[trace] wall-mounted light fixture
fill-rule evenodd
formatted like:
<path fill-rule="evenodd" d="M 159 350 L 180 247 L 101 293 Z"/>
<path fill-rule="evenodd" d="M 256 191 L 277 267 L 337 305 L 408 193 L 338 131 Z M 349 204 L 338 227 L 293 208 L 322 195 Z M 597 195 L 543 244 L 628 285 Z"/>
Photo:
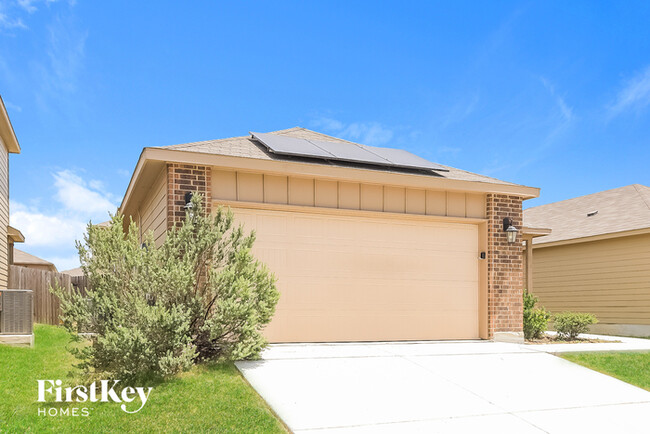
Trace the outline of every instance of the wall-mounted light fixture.
<path fill-rule="evenodd" d="M 511 218 L 507 217 L 503 219 L 503 229 L 506 234 L 508 243 L 514 243 L 516 240 L 517 232 L 518 232 L 517 228 L 513 225 L 513 221 Z"/>
<path fill-rule="evenodd" d="M 184 196 L 185 205 L 184 206 L 185 209 L 191 210 L 192 206 L 191 200 L 193 196 L 193 193 L 191 192 L 186 192 Z"/>

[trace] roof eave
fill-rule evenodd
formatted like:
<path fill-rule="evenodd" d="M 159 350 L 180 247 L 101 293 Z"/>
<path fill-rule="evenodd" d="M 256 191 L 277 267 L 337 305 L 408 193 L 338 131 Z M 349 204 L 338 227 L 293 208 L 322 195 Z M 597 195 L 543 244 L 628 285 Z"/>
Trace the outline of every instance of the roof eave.
<path fill-rule="evenodd" d="M 548 235 L 552 233 L 552 229 L 548 228 L 535 228 L 526 226 L 522 226 L 522 235 L 527 236 L 531 238 L 535 238 Z"/>
<path fill-rule="evenodd" d="M 0 97 L 0 136 L 7 149 L 9 153 L 20 153 L 21 149 L 16 136 L 12 125 L 1 96 Z"/>
<path fill-rule="evenodd" d="M 650 234 L 650 227 L 642 228 L 617 232 L 613 232 L 582 237 L 571 238 L 559 240 L 547 241 L 542 239 L 533 244 L 533 248 L 540 248 L 553 247 L 587 242 L 598 241 L 616 238 L 639 235 Z"/>
<path fill-rule="evenodd" d="M 15 243 L 21 243 L 25 242 L 25 238 L 21 231 L 11 226 L 7 226 L 7 234 L 10 239 Z"/>
<path fill-rule="evenodd" d="M 520 196 L 525 200 L 538 197 L 540 193 L 539 188 L 506 183 L 507 184 L 489 183 L 480 181 L 458 180 L 441 177 L 434 177 L 415 174 L 378 171 L 369 169 L 328 166 L 320 164 L 278 160 L 268 160 L 181 150 L 158 148 L 145 148 L 141 156 L 141 160 L 149 159 L 163 161 L 190 164 L 196 164 L 197 155 L 203 160 L 203 164 L 217 167 L 266 170 L 283 174 L 306 175 L 335 178 L 382 178 L 389 177 L 394 182 L 414 187 L 418 186 L 449 190 L 466 190 L 485 193 L 508 194 Z M 350 176 L 336 176 L 344 173 Z"/>

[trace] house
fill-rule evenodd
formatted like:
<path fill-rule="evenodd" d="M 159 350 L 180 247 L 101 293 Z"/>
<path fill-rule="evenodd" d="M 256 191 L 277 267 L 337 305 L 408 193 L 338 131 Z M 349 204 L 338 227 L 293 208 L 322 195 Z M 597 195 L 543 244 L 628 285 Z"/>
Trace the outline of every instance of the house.
<path fill-rule="evenodd" d="M 635 184 L 623 187 L 527 209 L 523 212 L 525 225 L 552 228 L 551 234 L 533 240 L 532 256 L 535 264 L 532 274 L 534 285 L 532 292 L 540 298 L 540 303 L 552 312 L 567 311 L 591 312 L 597 316 L 599 324 L 592 326 L 592 331 L 596 333 L 636 336 L 650 336 L 650 187 Z"/>
<path fill-rule="evenodd" d="M 9 226 L 9 153 L 20 153 L 20 147 L 5 107 L 1 97 L 0 98 L 0 202 L 0 289 L 6 289 L 8 284 L 10 257 L 14 242 L 24 242 L 24 238 L 18 230 Z"/>
<path fill-rule="evenodd" d="M 13 260 L 12 264 L 15 265 L 28 268 L 57 272 L 58 271 L 55 265 L 48 261 L 30 254 L 18 249 L 14 248 L 13 251 Z"/>
<path fill-rule="evenodd" d="M 67 274 L 71 276 L 72 277 L 79 277 L 84 275 L 83 271 L 81 267 L 77 267 L 72 269 L 61 271 L 62 274 Z"/>
<path fill-rule="evenodd" d="M 522 340 L 522 201 L 539 196 L 540 190 L 429 162 L 403 150 L 365 146 L 298 127 L 269 133 L 252 133 L 241 137 L 143 149 L 120 208 L 126 219 L 132 217 L 143 231 L 152 231 L 157 245 L 163 242 L 167 230 L 183 220 L 190 193 L 202 193 L 210 210 L 222 205 L 232 208 L 236 219 L 258 235 L 253 253 L 276 274 L 281 295 L 274 318 L 264 331 L 269 342 L 319 342 L 463 339 Z"/>

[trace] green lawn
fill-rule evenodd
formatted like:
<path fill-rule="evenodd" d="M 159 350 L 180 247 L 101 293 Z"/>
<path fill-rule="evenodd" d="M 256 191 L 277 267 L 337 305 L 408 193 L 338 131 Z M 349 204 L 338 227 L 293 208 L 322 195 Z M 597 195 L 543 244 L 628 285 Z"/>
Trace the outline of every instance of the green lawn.
<path fill-rule="evenodd" d="M 127 414 L 120 409 L 120 404 L 91 402 L 70 404 L 37 403 L 37 379 L 61 379 L 65 386 L 76 385 L 75 380 L 67 376 L 75 359 L 64 349 L 68 342 L 68 336 L 62 328 L 36 324 L 35 331 L 36 344 L 34 348 L 23 348 L 0 345 L 0 432 L 41 432 L 45 431 L 68 432 L 203 432 L 207 431 L 230 432 L 286 432 L 282 424 L 272 413 L 265 403 L 245 381 L 231 363 L 196 367 L 191 371 L 163 383 L 156 384 L 145 405 L 137 414 Z M 46 407 L 73 408 L 91 408 L 89 416 L 38 416 L 38 409 Z"/>
<path fill-rule="evenodd" d="M 619 379 L 650 391 L 650 352 L 640 353 L 617 353 L 591 353 L 563 354 L 562 357 L 568 360 Z"/>

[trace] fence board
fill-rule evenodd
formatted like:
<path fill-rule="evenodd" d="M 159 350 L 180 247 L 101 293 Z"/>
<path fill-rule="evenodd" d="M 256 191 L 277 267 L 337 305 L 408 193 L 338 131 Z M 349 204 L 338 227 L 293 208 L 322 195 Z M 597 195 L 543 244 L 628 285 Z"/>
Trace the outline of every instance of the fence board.
<path fill-rule="evenodd" d="M 65 274 L 49 271 L 11 265 L 9 267 L 9 283 L 8 288 L 13 289 L 29 289 L 33 291 L 34 321 L 40 323 L 58 325 L 61 312 L 60 301 L 58 297 L 50 292 L 50 286 L 54 287 L 57 283 L 63 288 L 70 290 L 76 289 L 84 293 L 87 286 L 87 278 L 84 276 L 72 276 Z"/>

